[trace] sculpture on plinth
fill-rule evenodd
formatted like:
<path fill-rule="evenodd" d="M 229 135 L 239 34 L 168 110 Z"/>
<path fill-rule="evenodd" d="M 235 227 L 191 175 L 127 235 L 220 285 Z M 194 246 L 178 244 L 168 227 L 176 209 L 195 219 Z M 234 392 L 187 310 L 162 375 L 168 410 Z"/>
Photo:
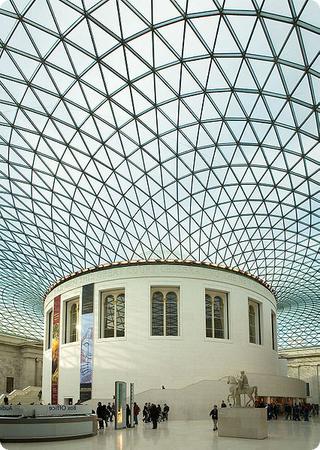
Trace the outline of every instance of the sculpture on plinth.
<path fill-rule="evenodd" d="M 230 385 L 229 390 L 229 394 L 227 400 L 229 403 L 231 398 L 233 401 L 233 407 L 241 407 L 241 394 L 244 394 L 244 407 L 248 407 L 252 401 L 252 406 L 254 406 L 255 400 L 257 393 L 257 386 L 249 386 L 247 375 L 242 370 L 239 377 L 229 376 L 227 382 Z M 250 398 L 245 404 L 245 394 Z"/>

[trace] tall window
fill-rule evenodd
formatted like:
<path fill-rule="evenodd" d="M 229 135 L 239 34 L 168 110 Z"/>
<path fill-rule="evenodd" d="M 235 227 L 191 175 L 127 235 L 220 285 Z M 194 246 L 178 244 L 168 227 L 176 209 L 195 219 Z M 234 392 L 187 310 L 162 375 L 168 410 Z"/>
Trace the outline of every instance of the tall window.
<path fill-rule="evenodd" d="M 205 294 L 205 302 L 206 324 L 206 337 L 225 339 L 229 339 L 228 326 L 228 313 L 227 294 L 207 290 Z"/>
<path fill-rule="evenodd" d="M 261 340 L 260 309 L 260 304 L 257 302 L 250 300 L 249 299 L 248 306 L 249 328 L 249 342 L 252 343 L 257 344 L 261 344 Z"/>
<path fill-rule="evenodd" d="M 272 349 L 275 350 L 277 349 L 276 329 L 276 315 L 274 311 L 271 311 L 271 323 L 272 341 Z"/>
<path fill-rule="evenodd" d="M 79 299 L 71 300 L 66 302 L 65 327 L 65 343 L 69 343 L 78 341 L 79 337 Z"/>
<path fill-rule="evenodd" d="M 151 336 L 179 336 L 178 323 L 178 307 L 179 289 L 170 287 L 163 287 L 159 288 L 152 288 L 151 293 Z"/>
<path fill-rule="evenodd" d="M 46 348 L 49 349 L 51 348 L 52 344 L 52 335 L 53 317 L 53 311 L 52 309 L 47 313 L 46 320 Z"/>
<path fill-rule="evenodd" d="M 102 294 L 102 305 L 101 309 L 102 313 L 101 318 L 102 316 L 101 330 L 100 337 L 106 338 L 123 337 L 125 336 L 125 295 L 123 290 L 118 290 L 116 291 L 109 291 Z"/>

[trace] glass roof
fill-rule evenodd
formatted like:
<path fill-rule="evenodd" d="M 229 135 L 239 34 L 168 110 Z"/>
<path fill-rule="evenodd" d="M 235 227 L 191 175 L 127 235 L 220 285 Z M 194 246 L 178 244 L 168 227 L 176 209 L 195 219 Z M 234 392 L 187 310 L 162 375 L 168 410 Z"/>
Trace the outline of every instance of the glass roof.
<path fill-rule="evenodd" d="M 319 48 L 320 2 L 313 0 L 107 0 L 11 0 L 0 4 L 0 299 L 1 331 L 35 337 L 42 335 L 42 296 L 49 284 L 68 273 L 107 262 L 146 259 L 176 259 L 204 261 L 242 270 L 262 278 L 276 290 L 279 307 L 279 342 L 282 347 L 319 345 L 320 285 L 319 239 L 320 235 L 320 157 L 319 134 L 320 60 Z"/>

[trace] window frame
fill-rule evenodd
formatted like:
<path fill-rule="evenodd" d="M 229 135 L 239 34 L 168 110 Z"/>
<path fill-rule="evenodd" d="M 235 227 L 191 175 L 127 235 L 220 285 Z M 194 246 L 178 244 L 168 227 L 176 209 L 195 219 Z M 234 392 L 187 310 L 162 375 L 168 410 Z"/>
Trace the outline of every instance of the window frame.
<path fill-rule="evenodd" d="M 249 298 L 247 307 L 248 311 L 248 338 L 250 344 L 257 345 L 262 345 L 262 303 L 254 299 Z M 255 342 L 250 341 L 250 307 L 251 305 L 254 309 L 255 313 Z"/>
<path fill-rule="evenodd" d="M 175 339 L 181 337 L 180 318 L 180 286 L 174 285 L 175 286 L 161 285 L 151 285 L 150 288 L 150 330 L 149 330 L 151 338 L 158 338 L 162 339 L 163 338 Z M 152 334 L 152 330 L 153 326 L 152 317 L 153 295 L 157 292 L 161 292 L 163 296 L 163 300 L 164 304 L 163 309 L 163 334 L 160 335 L 156 334 Z M 167 316 L 166 299 L 169 292 L 174 292 L 177 298 L 177 335 L 166 335 L 167 327 Z"/>
<path fill-rule="evenodd" d="M 114 289 L 110 289 L 104 290 L 100 292 L 100 299 L 99 303 L 100 305 L 99 312 L 100 310 L 99 319 L 99 339 L 108 339 L 106 340 L 114 339 L 119 340 L 126 339 L 126 322 L 127 324 L 126 315 L 127 310 L 126 305 L 126 295 L 125 288 L 116 288 Z M 113 323 L 114 327 L 113 329 L 114 331 L 113 336 L 105 336 L 105 328 L 104 324 L 105 320 L 105 315 L 104 311 L 105 311 L 104 303 L 106 299 L 109 295 L 113 295 L 114 299 L 117 299 L 120 294 L 124 296 L 124 336 L 116 336 L 117 330 L 117 303 L 115 300 L 114 311 L 114 316 Z"/>
<path fill-rule="evenodd" d="M 70 344 L 79 342 L 80 336 L 80 299 L 77 295 L 77 297 L 71 298 L 64 301 L 64 344 Z M 75 304 L 77 305 L 77 315 L 76 334 L 76 338 L 75 340 L 71 340 L 71 332 L 70 313 L 71 308 Z"/>
<path fill-rule="evenodd" d="M 205 338 L 209 340 L 228 341 L 230 340 L 229 310 L 229 293 L 224 291 L 220 291 L 213 288 L 205 288 L 204 298 L 204 302 L 205 328 Z M 217 337 L 214 332 L 216 332 L 214 322 L 215 317 L 214 306 L 214 301 L 216 297 L 220 297 L 223 301 L 224 306 L 223 307 L 223 337 Z M 207 336 L 207 305 L 206 301 L 207 299 L 207 295 L 211 297 L 211 326 L 212 336 Z"/>

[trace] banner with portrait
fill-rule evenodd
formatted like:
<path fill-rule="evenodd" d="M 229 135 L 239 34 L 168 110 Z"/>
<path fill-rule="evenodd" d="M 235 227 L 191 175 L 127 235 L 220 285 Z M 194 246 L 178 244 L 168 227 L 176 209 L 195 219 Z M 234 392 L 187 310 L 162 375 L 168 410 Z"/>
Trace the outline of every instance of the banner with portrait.
<path fill-rule="evenodd" d="M 61 295 L 54 297 L 53 316 L 53 320 L 52 343 L 52 355 L 51 388 L 51 404 L 58 404 L 58 393 L 59 371 L 59 353 L 60 321 L 61 299 Z"/>

